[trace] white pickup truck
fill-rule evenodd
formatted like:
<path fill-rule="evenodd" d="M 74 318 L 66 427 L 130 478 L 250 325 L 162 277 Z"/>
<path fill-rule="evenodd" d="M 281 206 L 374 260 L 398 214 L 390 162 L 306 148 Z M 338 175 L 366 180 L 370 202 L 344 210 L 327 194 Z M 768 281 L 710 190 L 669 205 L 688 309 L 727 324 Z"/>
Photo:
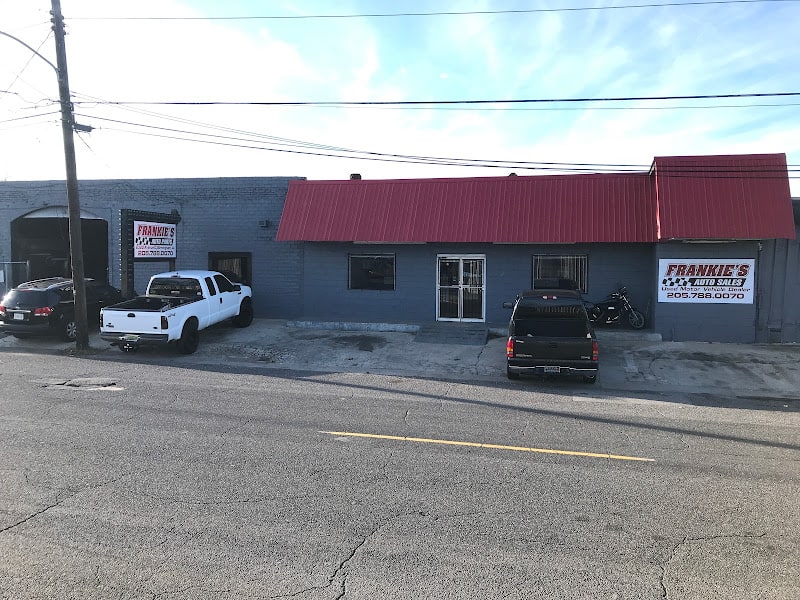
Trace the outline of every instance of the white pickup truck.
<path fill-rule="evenodd" d="M 100 311 L 100 337 L 125 351 L 134 351 L 141 345 L 161 345 L 174 342 L 179 352 L 189 354 L 195 352 L 199 343 L 199 331 L 230 318 L 237 327 L 247 327 L 253 320 L 252 293 L 250 286 L 232 282 L 221 273 L 214 271 L 189 270 L 161 273 L 151 277 L 145 295 L 104 308 Z"/>

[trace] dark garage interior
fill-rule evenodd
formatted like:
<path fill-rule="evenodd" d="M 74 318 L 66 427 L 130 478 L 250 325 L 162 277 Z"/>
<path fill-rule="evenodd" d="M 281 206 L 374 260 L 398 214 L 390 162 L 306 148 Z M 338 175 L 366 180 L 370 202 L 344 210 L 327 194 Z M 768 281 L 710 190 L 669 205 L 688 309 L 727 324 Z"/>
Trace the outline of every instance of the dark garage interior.
<path fill-rule="evenodd" d="M 56 276 L 71 277 L 69 231 L 69 220 L 65 217 L 37 217 L 25 216 L 14 220 L 11 224 L 11 248 L 13 261 L 27 262 L 28 268 L 22 272 L 16 270 L 14 276 L 20 281 L 13 281 L 14 286 L 24 281 Z M 84 267 L 85 276 L 107 282 L 108 270 L 108 225 L 105 220 L 81 218 Z"/>

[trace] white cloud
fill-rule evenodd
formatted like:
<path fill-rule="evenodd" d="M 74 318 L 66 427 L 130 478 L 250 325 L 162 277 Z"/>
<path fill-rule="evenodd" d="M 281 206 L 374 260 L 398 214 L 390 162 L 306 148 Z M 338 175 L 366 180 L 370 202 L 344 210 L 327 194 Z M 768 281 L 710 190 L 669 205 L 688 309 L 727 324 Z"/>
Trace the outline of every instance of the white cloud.
<path fill-rule="evenodd" d="M 799 48 L 784 41 L 793 38 L 791 7 L 695 7 L 458 17 L 276 21 L 83 21 L 70 16 L 197 16 L 200 4 L 181 0 L 142 0 L 132 5 L 96 0 L 70 0 L 64 7 L 68 21 L 67 47 L 72 91 L 111 100 L 268 101 L 482 99 L 673 95 L 754 91 L 795 91 Z M 494 175 L 499 171 L 314 157 L 300 154 L 251 150 L 121 133 L 134 127 L 102 120 L 111 119 L 189 130 L 199 126 L 153 118 L 144 110 L 191 120 L 279 137 L 386 153 L 513 160 L 648 164 L 654 155 L 751 152 L 788 152 L 791 164 L 800 164 L 800 112 L 796 109 L 629 110 L 608 111 L 595 104 L 580 112 L 575 104 L 560 106 L 569 110 L 398 110 L 371 108 L 182 107 L 146 106 L 135 110 L 78 103 L 79 120 L 99 128 L 77 142 L 79 176 L 86 178 L 257 175 L 303 175 L 313 178 L 345 177 L 352 171 L 371 177 Z M 60 127 L 55 114 L 26 119 L 58 109 L 41 98 L 57 98 L 54 71 L 15 42 L 0 37 L 0 87 L 13 93 L 0 95 L 0 179 L 62 178 L 64 170 Z M 0 27 L 37 47 L 49 33 L 47 6 L 0 0 Z M 278 3 L 254 3 L 236 13 L 266 14 L 286 9 Z M 291 3 L 296 14 L 334 12 L 329 4 Z M 54 61 L 52 37 L 43 44 L 41 52 Z M 497 9 L 487 1 L 469 6 L 474 10 Z M 336 8 L 336 12 L 360 12 L 358 4 Z M 462 3 L 449 3 L 441 9 L 466 10 Z M 161 130 L 160 135 L 186 136 Z M 285 145 L 284 150 L 307 151 Z M 631 106 L 659 106 L 651 102 Z"/>

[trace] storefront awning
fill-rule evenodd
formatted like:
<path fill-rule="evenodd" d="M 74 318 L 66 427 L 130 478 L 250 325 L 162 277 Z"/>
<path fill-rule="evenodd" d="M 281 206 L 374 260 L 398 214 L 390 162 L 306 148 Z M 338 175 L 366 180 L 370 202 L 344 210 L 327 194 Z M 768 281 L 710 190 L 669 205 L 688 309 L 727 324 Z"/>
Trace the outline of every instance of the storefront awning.
<path fill-rule="evenodd" d="M 795 232 L 786 158 L 785 154 L 683 157 L 656 157 L 652 169 L 657 193 L 658 239 L 794 239 Z"/>
<path fill-rule="evenodd" d="M 291 181 L 277 237 L 279 241 L 398 243 L 476 243 L 531 244 L 605 242 L 653 242 L 669 239 L 761 239 L 794 237 L 785 155 L 763 155 L 743 157 L 656 158 L 651 172 L 469 178 L 388 180 Z M 771 176 L 760 176 L 756 169 L 767 169 Z M 720 177 L 716 167 L 724 167 L 725 177 Z"/>

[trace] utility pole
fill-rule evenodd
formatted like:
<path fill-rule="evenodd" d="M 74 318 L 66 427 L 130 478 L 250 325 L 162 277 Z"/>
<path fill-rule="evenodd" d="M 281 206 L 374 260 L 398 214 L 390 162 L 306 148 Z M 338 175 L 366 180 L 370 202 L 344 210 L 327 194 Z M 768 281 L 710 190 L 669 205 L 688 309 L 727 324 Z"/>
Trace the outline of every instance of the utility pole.
<path fill-rule="evenodd" d="M 73 107 L 71 102 L 67 68 L 64 23 L 59 0 L 51 0 L 51 13 L 55 40 L 63 138 L 66 167 L 66 178 L 69 220 L 70 253 L 74 291 L 75 321 L 77 330 L 76 350 L 85 351 L 89 349 L 82 234 L 78 185 L 73 131 L 74 127 Z"/>

